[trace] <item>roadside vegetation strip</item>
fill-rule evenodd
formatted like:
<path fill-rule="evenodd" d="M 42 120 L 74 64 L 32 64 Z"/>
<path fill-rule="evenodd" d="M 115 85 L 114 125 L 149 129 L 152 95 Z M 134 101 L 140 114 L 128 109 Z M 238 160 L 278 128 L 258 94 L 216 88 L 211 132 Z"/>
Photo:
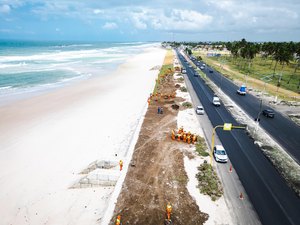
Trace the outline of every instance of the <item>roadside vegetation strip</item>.
<path fill-rule="evenodd" d="M 173 51 L 171 50 L 167 50 L 166 55 L 164 60 L 163 65 L 171 65 L 169 64 L 173 65 L 174 55 Z"/>
<path fill-rule="evenodd" d="M 188 108 L 193 108 L 193 107 L 192 103 L 188 102 L 183 102 L 182 105 L 183 107 Z"/>
<path fill-rule="evenodd" d="M 157 77 L 155 85 L 153 92 L 153 94 L 156 94 L 158 91 L 158 86 L 163 82 L 166 77 L 167 76 L 171 74 L 173 74 L 174 68 L 173 69 L 173 64 L 167 64 L 162 66 L 158 75 L 158 79 Z"/>
<path fill-rule="evenodd" d="M 183 92 L 187 92 L 187 88 L 185 87 L 180 87 L 180 90 Z"/>
<path fill-rule="evenodd" d="M 174 58 L 174 54 L 172 50 L 168 50 L 166 53 L 162 67 L 161 67 L 159 72 L 158 77 L 156 80 L 155 86 L 153 92 L 153 94 L 156 94 L 158 92 L 157 89 L 160 83 L 163 82 L 163 81 L 168 74 L 173 74 L 174 70 L 173 64 Z"/>
<path fill-rule="evenodd" d="M 209 153 L 207 151 L 207 147 L 206 142 L 204 138 L 200 136 L 197 136 L 197 140 L 198 140 L 195 146 L 196 147 L 196 151 L 200 156 L 205 157 L 209 156 Z"/>
<path fill-rule="evenodd" d="M 198 167 L 198 171 L 199 171 L 196 176 L 196 179 L 197 177 L 199 183 L 198 188 L 199 188 L 201 193 L 211 196 L 211 200 L 215 201 L 220 198 L 223 194 L 223 189 L 221 185 L 221 183 L 217 175 L 212 166 L 205 161 L 205 162 Z"/>

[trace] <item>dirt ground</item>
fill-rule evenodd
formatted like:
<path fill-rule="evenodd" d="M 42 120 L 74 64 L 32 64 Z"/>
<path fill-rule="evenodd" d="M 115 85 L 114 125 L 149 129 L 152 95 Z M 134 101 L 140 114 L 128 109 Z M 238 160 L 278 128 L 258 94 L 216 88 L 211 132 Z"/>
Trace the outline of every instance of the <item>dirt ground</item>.
<path fill-rule="evenodd" d="M 172 224 L 181 225 L 199 225 L 204 223 L 207 219 L 208 215 L 199 211 L 199 207 L 189 194 L 186 185 L 188 180 L 187 175 L 184 169 L 183 153 L 180 149 L 187 143 L 173 141 L 170 136 L 172 129 L 177 129 L 176 122 L 176 117 L 179 112 L 171 107 L 175 102 L 179 106 L 182 99 L 178 97 L 166 99 L 161 98 L 157 101 L 152 99 L 145 117 L 133 155 L 120 195 L 119 195 L 113 217 L 110 224 L 115 224 L 116 215 L 121 215 L 121 221 L 123 225 L 127 224 L 134 225 L 161 225 L 166 224 L 166 206 L 169 201 L 173 209 L 171 217 Z M 170 75 L 158 88 L 161 93 L 172 93 L 176 90 L 173 75 Z M 157 114 L 158 106 L 163 107 L 163 114 Z"/>

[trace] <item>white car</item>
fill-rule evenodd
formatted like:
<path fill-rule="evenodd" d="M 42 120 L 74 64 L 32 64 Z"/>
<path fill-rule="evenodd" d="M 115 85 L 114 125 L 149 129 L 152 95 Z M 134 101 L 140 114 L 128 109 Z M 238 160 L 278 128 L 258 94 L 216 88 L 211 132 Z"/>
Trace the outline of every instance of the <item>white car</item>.
<path fill-rule="evenodd" d="M 223 146 L 221 145 L 215 145 L 213 153 L 214 157 L 217 162 L 222 162 L 226 163 L 228 161 L 228 157 L 226 152 Z"/>
<path fill-rule="evenodd" d="M 205 69 L 204 66 L 201 66 L 200 69 L 203 70 Z"/>
<path fill-rule="evenodd" d="M 219 97 L 214 96 L 212 102 L 214 106 L 220 106 L 221 105 Z"/>
<path fill-rule="evenodd" d="M 204 110 L 203 106 L 199 105 L 201 106 L 197 106 L 196 110 L 195 110 L 198 115 L 203 115 L 204 114 Z"/>

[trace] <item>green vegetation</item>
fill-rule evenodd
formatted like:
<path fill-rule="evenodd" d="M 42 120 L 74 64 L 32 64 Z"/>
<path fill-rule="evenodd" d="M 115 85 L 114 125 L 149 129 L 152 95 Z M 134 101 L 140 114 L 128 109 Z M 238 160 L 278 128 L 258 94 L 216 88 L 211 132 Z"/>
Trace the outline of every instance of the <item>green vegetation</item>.
<path fill-rule="evenodd" d="M 213 201 L 217 200 L 219 198 L 223 195 L 223 190 L 220 182 L 216 173 L 211 165 L 205 162 L 198 167 L 199 172 L 196 174 L 196 178 L 197 178 L 199 182 L 198 188 L 199 188 L 201 193 L 205 194 L 210 196 Z"/>
<path fill-rule="evenodd" d="M 172 73 L 173 75 L 174 67 L 173 69 L 173 64 L 166 64 L 168 65 L 163 65 L 160 70 L 158 77 L 156 80 L 156 82 L 153 93 L 154 95 L 157 91 L 157 88 L 160 83 L 162 83 L 166 75 Z"/>
<path fill-rule="evenodd" d="M 184 81 L 184 78 L 182 77 L 180 77 L 176 80 L 181 83 L 182 82 Z"/>
<path fill-rule="evenodd" d="M 188 180 L 188 177 L 185 175 L 179 175 L 175 177 L 174 176 L 174 180 L 181 184 L 185 184 L 183 185 L 187 184 Z"/>
<path fill-rule="evenodd" d="M 244 39 L 232 42 L 216 42 L 212 43 L 204 42 L 185 42 L 177 43 L 173 42 L 168 44 L 175 47 L 182 45 L 186 46 L 185 49 L 192 49 L 193 53 L 199 53 L 195 56 L 201 57 L 212 66 L 216 66 L 216 69 L 221 70 L 220 72 L 226 72 L 227 76 L 236 78 L 237 73 L 239 73 L 239 80 L 245 82 L 247 76 L 252 77 L 263 83 L 266 82 L 275 85 L 275 91 L 272 92 L 277 92 L 276 89 L 281 88 L 295 92 L 300 93 L 300 42 L 266 42 L 262 43 L 248 42 Z M 215 57 L 206 57 L 207 51 L 217 53 Z M 222 70 L 225 66 L 231 70 Z M 199 50 L 203 52 L 200 56 Z M 238 72 L 232 75 L 231 72 Z"/>
<path fill-rule="evenodd" d="M 191 103 L 189 102 L 186 102 L 182 103 L 182 106 L 186 108 L 192 108 L 193 107 Z"/>
<path fill-rule="evenodd" d="M 199 136 L 197 136 L 196 151 L 199 155 L 204 157 L 209 156 L 209 153 L 205 150 L 207 150 L 207 146 L 204 138 Z"/>
<path fill-rule="evenodd" d="M 183 92 L 187 92 L 187 88 L 185 87 L 180 87 L 180 90 Z"/>
<path fill-rule="evenodd" d="M 215 57 L 210 57 L 208 62 L 208 58 L 203 56 L 206 62 L 211 65 L 218 64 L 221 66 L 213 66 L 218 70 L 226 74 L 229 72 L 221 69 L 224 66 L 229 66 L 233 70 L 238 72 L 242 74 L 244 80 L 246 75 L 262 81 L 263 83 L 265 80 L 269 83 L 282 88 L 296 92 L 299 92 L 299 86 L 300 70 L 297 70 L 294 62 L 292 62 L 287 65 L 281 65 L 282 70 L 276 72 L 276 62 L 271 57 L 262 59 L 260 56 L 255 57 L 249 65 L 245 64 L 242 59 L 237 58 L 237 59 L 229 56 Z M 231 74 L 231 77 L 234 77 L 234 74 Z"/>

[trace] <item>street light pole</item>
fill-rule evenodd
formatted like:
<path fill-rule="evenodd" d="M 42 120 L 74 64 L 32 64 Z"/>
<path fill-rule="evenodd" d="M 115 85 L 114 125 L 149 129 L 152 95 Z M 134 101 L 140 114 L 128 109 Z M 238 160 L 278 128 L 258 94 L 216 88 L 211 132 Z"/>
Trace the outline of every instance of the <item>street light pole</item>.
<path fill-rule="evenodd" d="M 213 151 L 215 140 L 214 141 L 215 137 L 215 130 L 218 128 L 223 128 L 224 131 L 231 131 L 233 129 L 246 129 L 246 126 L 234 126 L 230 123 L 225 123 L 222 125 L 218 125 L 213 128 L 212 139 L 211 144 L 210 159 L 210 163 L 212 166 Z"/>
<path fill-rule="evenodd" d="M 214 145 L 215 134 L 215 130 L 218 128 L 220 128 L 224 126 L 225 125 L 217 125 L 217 126 L 213 128 L 212 139 L 211 144 L 210 159 L 210 163 L 212 166 L 212 161 L 213 155 L 212 157 Z"/>

